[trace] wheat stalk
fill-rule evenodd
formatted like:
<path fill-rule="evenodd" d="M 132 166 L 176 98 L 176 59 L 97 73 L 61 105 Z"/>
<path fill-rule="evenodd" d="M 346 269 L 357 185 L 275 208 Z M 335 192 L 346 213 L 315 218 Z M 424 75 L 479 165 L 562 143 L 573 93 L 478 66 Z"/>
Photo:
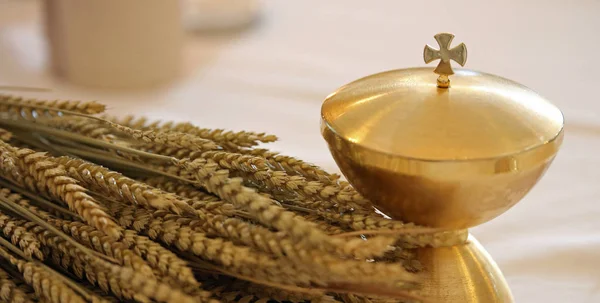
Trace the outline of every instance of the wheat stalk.
<path fill-rule="evenodd" d="M 41 100 L 30 98 L 26 98 L 10 95 L 0 94 L 0 111 L 5 112 L 21 112 L 26 111 L 31 114 L 31 110 L 35 110 L 37 108 L 47 108 L 46 110 L 57 112 L 62 111 L 69 111 L 84 114 L 96 114 L 104 112 L 105 108 L 103 104 L 95 102 L 88 102 L 64 100 Z"/>
<path fill-rule="evenodd" d="M 105 108 L 94 103 L 37 100 L 0 95 L 0 155 L 0 227 L 5 238 L 0 237 L 0 244 L 13 252 L 5 255 L 45 271 L 80 298 L 94 302 L 132 301 L 143 302 L 214 302 L 213 297 L 224 302 L 265 303 L 270 301 L 380 303 L 424 300 L 412 292 L 419 286 L 419 246 L 449 246 L 466 242 L 466 231 L 444 231 L 384 218 L 348 183 L 312 164 L 255 146 L 275 140 L 274 136 L 249 132 L 235 132 L 197 127 L 186 123 L 92 117 Z M 60 274 L 40 263 L 31 263 L 31 255 L 44 257 Z M 0 283 L 0 301 L 16 288 L 10 285 L 5 289 Z M 10 276 L 22 276 L 9 270 L 13 263 L 8 262 L 6 268 Z M 36 295 L 49 291 L 36 286 Z M 41 301 L 51 301 L 47 295 L 40 297 Z M 37 283 L 28 272 L 30 284 Z M 32 149 L 50 152 L 56 157 Z"/>
<path fill-rule="evenodd" d="M 37 190 L 42 193 L 47 194 L 64 202 L 74 211 L 90 224 L 111 236 L 116 238 L 120 237 L 120 229 L 116 223 L 108 216 L 99 204 L 90 196 L 86 193 L 84 188 L 77 184 L 75 180 L 67 176 L 65 169 L 52 158 L 43 153 L 24 148 L 11 148 L 15 149 L 14 153 L 19 162 L 20 170 L 26 173 L 35 180 L 35 184 L 29 184 L 30 190 Z M 0 141 L 1 146 L 6 144 Z"/>
<path fill-rule="evenodd" d="M 311 181 L 318 181 L 328 185 L 336 184 L 340 177 L 339 175 L 329 173 L 317 166 L 298 159 L 265 149 L 255 148 L 257 149 L 243 149 L 236 151 L 239 153 L 264 158 L 271 166 L 273 170 L 285 171 L 290 175 L 295 175 L 302 176 Z"/>
<path fill-rule="evenodd" d="M 64 166 L 70 176 L 83 183 L 90 188 L 109 195 L 121 201 L 151 207 L 157 209 L 168 209 L 176 213 L 180 213 L 184 211 L 193 212 L 193 209 L 185 202 L 180 200 L 175 196 L 162 191 L 145 184 L 126 177 L 119 173 L 89 162 L 83 160 L 66 157 L 59 157 L 55 160 L 60 164 Z"/>
<path fill-rule="evenodd" d="M 192 134 L 205 139 L 211 140 L 222 146 L 235 150 L 241 147 L 251 147 L 259 144 L 259 142 L 266 143 L 273 142 L 277 140 L 276 136 L 263 133 L 247 132 L 248 131 L 236 132 L 219 129 L 200 128 L 188 123 L 165 122 L 157 121 L 149 122 L 147 118 L 143 117 L 137 119 L 131 115 L 121 119 L 113 117 L 104 117 L 107 119 L 119 124 L 127 126 L 134 129 L 145 130 L 155 130 L 187 133 Z"/>
<path fill-rule="evenodd" d="M 49 119 L 45 119 L 41 121 L 44 125 L 50 126 L 55 128 L 77 133 L 87 137 L 104 140 L 109 140 L 113 135 L 114 131 L 110 128 L 106 127 L 103 123 L 95 121 L 82 117 L 54 117 Z"/>
<path fill-rule="evenodd" d="M 129 249 L 129 245 L 121 241 L 117 241 L 92 227 L 79 222 L 72 222 L 55 218 L 48 218 L 47 221 L 52 224 L 61 229 L 65 232 L 84 245 L 96 251 L 104 254 L 118 261 L 121 266 L 130 267 L 145 276 L 154 277 L 151 267 L 138 255 L 134 253 L 134 251 Z"/>
<path fill-rule="evenodd" d="M 188 266 L 188 262 L 179 257 L 171 251 L 146 237 L 138 235 L 137 232 L 130 230 L 125 230 L 124 235 L 124 241 L 130 244 L 129 248 L 141 257 L 162 276 L 170 278 L 181 286 L 191 286 L 196 288 L 200 288 L 200 284 L 195 278 L 190 267 Z"/>

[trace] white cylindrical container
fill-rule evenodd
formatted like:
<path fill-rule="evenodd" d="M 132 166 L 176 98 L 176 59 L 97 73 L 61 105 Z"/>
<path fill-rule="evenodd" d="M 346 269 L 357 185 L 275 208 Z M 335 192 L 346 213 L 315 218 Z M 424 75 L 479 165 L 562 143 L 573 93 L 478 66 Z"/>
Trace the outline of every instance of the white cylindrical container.
<path fill-rule="evenodd" d="M 262 0 L 183 0 L 184 7 L 183 16 L 185 28 L 192 31 L 214 31 L 235 29 L 248 26 L 258 18 L 262 4 Z"/>
<path fill-rule="evenodd" d="M 173 79 L 179 74 L 181 65 L 183 36 L 180 1 L 169 0 L 45 0 L 46 27 L 49 45 L 52 71 L 72 82 L 88 86 L 110 88 L 131 88 L 158 85 Z"/>

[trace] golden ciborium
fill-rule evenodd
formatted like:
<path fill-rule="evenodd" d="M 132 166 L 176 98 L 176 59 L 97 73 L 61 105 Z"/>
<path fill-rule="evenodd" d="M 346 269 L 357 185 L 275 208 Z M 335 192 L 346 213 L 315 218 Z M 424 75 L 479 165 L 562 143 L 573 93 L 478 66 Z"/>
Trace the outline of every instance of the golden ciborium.
<path fill-rule="evenodd" d="M 468 52 L 464 43 L 450 49 L 453 34 L 442 33 L 435 36 L 440 48 L 425 47 L 424 58 L 426 63 L 439 59 L 437 68 L 411 68 L 389 71 L 369 76 L 345 85 L 327 97 L 322 106 L 322 133 L 338 166 L 351 184 L 382 211 L 395 219 L 404 220 L 427 226 L 451 229 L 463 229 L 479 225 L 503 213 L 523 198 L 542 176 L 552 161 L 562 143 L 564 118 L 560 110 L 529 88 L 501 77 L 467 69 L 452 70 L 451 59 L 464 66 Z M 425 268 L 425 278 L 423 294 L 439 302 L 513 302 L 510 290 L 502 274 L 492 259 L 471 235 L 464 245 L 442 248 L 424 248 L 419 251 L 419 258 Z"/>

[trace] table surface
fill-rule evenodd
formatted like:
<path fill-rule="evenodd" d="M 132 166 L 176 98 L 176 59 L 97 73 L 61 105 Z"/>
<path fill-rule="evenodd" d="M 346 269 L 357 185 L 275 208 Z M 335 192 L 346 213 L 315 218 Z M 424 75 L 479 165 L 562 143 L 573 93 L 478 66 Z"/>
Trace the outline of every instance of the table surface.
<path fill-rule="evenodd" d="M 432 36 L 441 31 L 456 33 L 455 42 L 465 42 L 470 50 L 467 67 L 507 77 L 530 87 L 549 99 L 563 110 L 567 121 L 564 146 L 547 174 L 525 199 L 501 217 L 472 230 L 496 260 L 506 276 L 517 302 L 600 302 L 600 185 L 600 103 L 596 93 L 599 79 L 600 61 L 594 55 L 600 47 L 600 1 L 589 0 L 567 1 L 424 1 L 408 3 L 404 1 L 265 1 L 260 22 L 248 30 L 224 34 L 190 34 L 187 38 L 185 52 L 185 75 L 168 85 L 140 91 L 100 91 L 73 86 L 52 77 L 47 70 L 48 61 L 39 3 L 35 1 L 0 0 L 0 85 L 22 85 L 53 88 L 53 92 L 28 95 L 44 98 L 96 99 L 108 104 L 112 113 L 133 113 L 166 120 L 188 120 L 205 127 L 266 131 L 278 135 L 281 139 L 270 148 L 316 163 L 331 171 L 338 171 L 319 133 L 319 116 L 322 99 L 338 87 L 362 76 L 385 70 L 422 65 L 422 45 L 435 43 Z"/>

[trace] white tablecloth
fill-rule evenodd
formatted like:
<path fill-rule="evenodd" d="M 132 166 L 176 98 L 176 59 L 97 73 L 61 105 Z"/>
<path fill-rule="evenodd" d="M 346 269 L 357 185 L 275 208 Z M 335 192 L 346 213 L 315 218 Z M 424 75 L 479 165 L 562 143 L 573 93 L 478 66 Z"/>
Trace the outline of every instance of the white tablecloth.
<path fill-rule="evenodd" d="M 493 256 L 506 276 L 517 302 L 600 302 L 600 114 L 598 91 L 600 64 L 600 1 L 590 0 L 568 1 L 414 1 L 410 4 L 406 1 L 266 1 L 261 22 L 251 30 L 223 35 L 189 35 L 185 53 L 186 74 L 176 81 L 163 87 L 133 92 L 108 92 L 75 87 L 51 77 L 45 69 L 48 63 L 38 1 L 0 0 L 0 85 L 24 85 L 54 88 L 52 93 L 27 94 L 43 98 L 97 99 L 110 105 L 110 111 L 119 114 L 134 113 L 167 120 L 189 120 L 206 127 L 269 131 L 282 139 L 271 148 L 315 163 L 333 171 L 337 169 L 319 133 L 320 105 L 325 96 L 339 86 L 357 78 L 384 70 L 422 65 L 422 46 L 427 43 L 435 45 L 433 34 L 443 31 L 456 33 L 455 43 L 465 42 L 470 50 L 467 67 L 504 76 L 530 86 L 564 110 L 567 122 L 564 146 L 548 173 L 525 199 L 501 217 L 472 230 Z"/>

